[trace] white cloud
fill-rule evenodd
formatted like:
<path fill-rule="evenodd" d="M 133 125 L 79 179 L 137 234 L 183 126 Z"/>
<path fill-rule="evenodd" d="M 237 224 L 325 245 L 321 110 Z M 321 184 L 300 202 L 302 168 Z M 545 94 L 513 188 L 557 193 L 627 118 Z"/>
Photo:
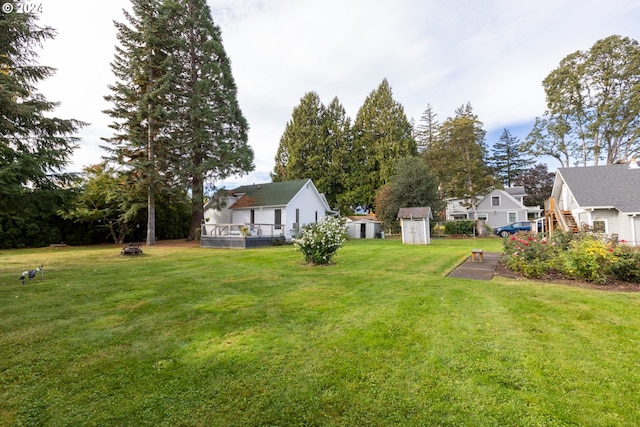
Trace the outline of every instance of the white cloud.
<path fill-rule="evenodd" d="M 293 109 L 306 92 L 315 90 L 326 104 L 336 95 L 353 119 L 369 93 L 386 77 L 397 101 L 404 105 L 407 116 L 418 121 L 427 104 L 431 104 L 441 120 L 454 114 L 454 109 L 469 101 L 490 134 L 531 122 L 545 111 L 545 102 L 541 82 L 568 53 L 589 48 L 598 40 L 615 33 L 640 40 L 640 7 L 635 0 L 589 0 L 578 3 L 543 0 L 535 2 L 515 2 L 508 0 L 471 1 L 417 0 L 234 0 L 210 1 L 214 20 L 221 27 L 225 49 L 231 59 L 242 109 L 250 125 L 249 141 L 256 154 L 256 172 L 244 180 L 249 183 L 267 177 L 272 168 L 280 137 Z M 109 118 L 100 112 L 109 106 L 102 100 L 113 78 L 109 66 L 114 54 L 115 32 L 112 20 L 122 20 L 121 9 L 130 7 L 126 0 L 88 2 L 81 0 L 51 0 L 43 4 L 42 22 L 57 29 L 60 35 L 45 45 L 41 63 L 58 68 L 58 74 L 42 86 L 42 91 L 50 100 L 62 102 L 58 116 L 81 119 L 93 123 L 80 134 L 84 142 L 74 156 L 75 168 L 97 161 L 99 138 L 109 136 Z"/>

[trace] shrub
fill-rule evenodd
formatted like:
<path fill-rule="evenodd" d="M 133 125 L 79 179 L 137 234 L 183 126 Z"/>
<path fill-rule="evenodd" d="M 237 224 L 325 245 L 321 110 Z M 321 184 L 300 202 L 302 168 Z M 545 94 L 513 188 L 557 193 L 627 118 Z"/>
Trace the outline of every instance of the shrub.
<path fill-rule="evenodd" d="M 459 221 L 450 221 L 445 223 L 445 234 L 458 234 L 473 235 L 476 222 L 467 220 L 461 220 Z"/>
<path fill-rule="evenodd" d="M 607 270 L 608 273 L 620 280 L 631 282 L 640 282 L 640 252 L 636 249 L 624 244 L 620 244 L 614 248 Z"/>
<path fill-rule="evenodd" d="M 552 259 L 557 253 L 556 245 L 555 241 L 549 242 L 545 237 L 539 236 L 532 237 L 528 232 L 519 232 L 504 240 L 504 249 L 506 264 L 510 269 L 523 273 L 526 277 L 535 278 L 540 277 L 548 272 L 552 265 Z"/>
<path fill-rule="evenodd" d="M 581 279 L 586 281 L 603 283 L 607 280 L 604 268 L 610 255 L 610 249 L 606 244 L 590 235 L 582 235 L 582 237 L 571 242 L 567 251 L 561 253 L 559 261 L 557 265 L 562 273 L 574 279 Z"/>
<path fill-rule="evenodd" d="M 338 250 L 342 246 L 346 239 L 346 230 L 343 220 L 337 217 L 325 217 L 321 222 L 312 224 L 305 225 L 302 229 L 301 237 L 293 239 L 294 247 L 298 250 L 303 253 L 306 261 L 311 263 L 320 265 L 329 263 Z"/>

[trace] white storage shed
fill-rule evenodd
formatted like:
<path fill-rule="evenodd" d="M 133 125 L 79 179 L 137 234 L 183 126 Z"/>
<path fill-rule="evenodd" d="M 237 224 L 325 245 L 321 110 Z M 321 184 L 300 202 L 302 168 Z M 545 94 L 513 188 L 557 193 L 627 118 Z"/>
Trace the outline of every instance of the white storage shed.
<path fill-rule="evenodd" d="M 413 208 L 400 208 L 397 218 L 400 220 L 401 230 L 403 244 L 426 245 L 430 244 L 430 220 L 432 215 L 430 207 L 415 207 Z"/>

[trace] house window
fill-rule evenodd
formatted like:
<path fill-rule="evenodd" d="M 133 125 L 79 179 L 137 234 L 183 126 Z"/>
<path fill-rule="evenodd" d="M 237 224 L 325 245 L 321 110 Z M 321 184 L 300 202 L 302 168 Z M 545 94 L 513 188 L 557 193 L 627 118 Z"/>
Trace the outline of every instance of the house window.
<path fill-rule="evenodd" d="M 255 224 L 255 211 L 256 210 L 252 209 L 250 211 L 250 224 Z"/>
<path fill-rule="evenodd" d="M 315 221 L 317 224 L 318 220 L 318 213 L 316 210 L 315 215 Z"/>
<path fill-rule="evenodd" d="M 300 210 L 298 209 L 296 209 L 295 214 L 295 222 L 292 229 L 297 230 L 300 228 Z"/>
<path fill-rule="evenodd" d="M 517 212 L 508 212 L 508 223 L 512 223 L 517 221 Z"/>
<path fill-rule="evenodd" d="M 282 221 L 282 213 L 281 209 L 275 209 L 274 214 L 275 217 L 274 218 L 275 229 L 281 229 Z"/>
<path fill-rule="evenodd" d="M 500 206 L 500 196 L 492 196 L 491 201 L 491 206 Z"/>
<path fill-rule="evenodd" d="M 593 220 L 593 232 L 598 233 L 606 233 L 606 220 Z"/>

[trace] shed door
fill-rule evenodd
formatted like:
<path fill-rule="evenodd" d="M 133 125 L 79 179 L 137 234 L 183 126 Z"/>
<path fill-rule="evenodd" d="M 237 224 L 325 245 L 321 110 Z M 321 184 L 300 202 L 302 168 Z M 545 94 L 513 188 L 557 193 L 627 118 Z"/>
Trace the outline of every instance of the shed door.
<path fill-rule="evenodd" d="M 367 228 L 365 223 L 361 223 L 363 224 L 360 224 L 360 238 L 365 239 L 367 238 L 366 233 L 366 228 Z"/>
<path fill-rule="evenodd" d="M 403 230 L 405 241 L 405 243 L 410 244 L 424 244 L 427 242 L 425 240 L 423 220 L 417 219 L 412 220 L 408 219 L 405 223 L 406 227 Z"/>

